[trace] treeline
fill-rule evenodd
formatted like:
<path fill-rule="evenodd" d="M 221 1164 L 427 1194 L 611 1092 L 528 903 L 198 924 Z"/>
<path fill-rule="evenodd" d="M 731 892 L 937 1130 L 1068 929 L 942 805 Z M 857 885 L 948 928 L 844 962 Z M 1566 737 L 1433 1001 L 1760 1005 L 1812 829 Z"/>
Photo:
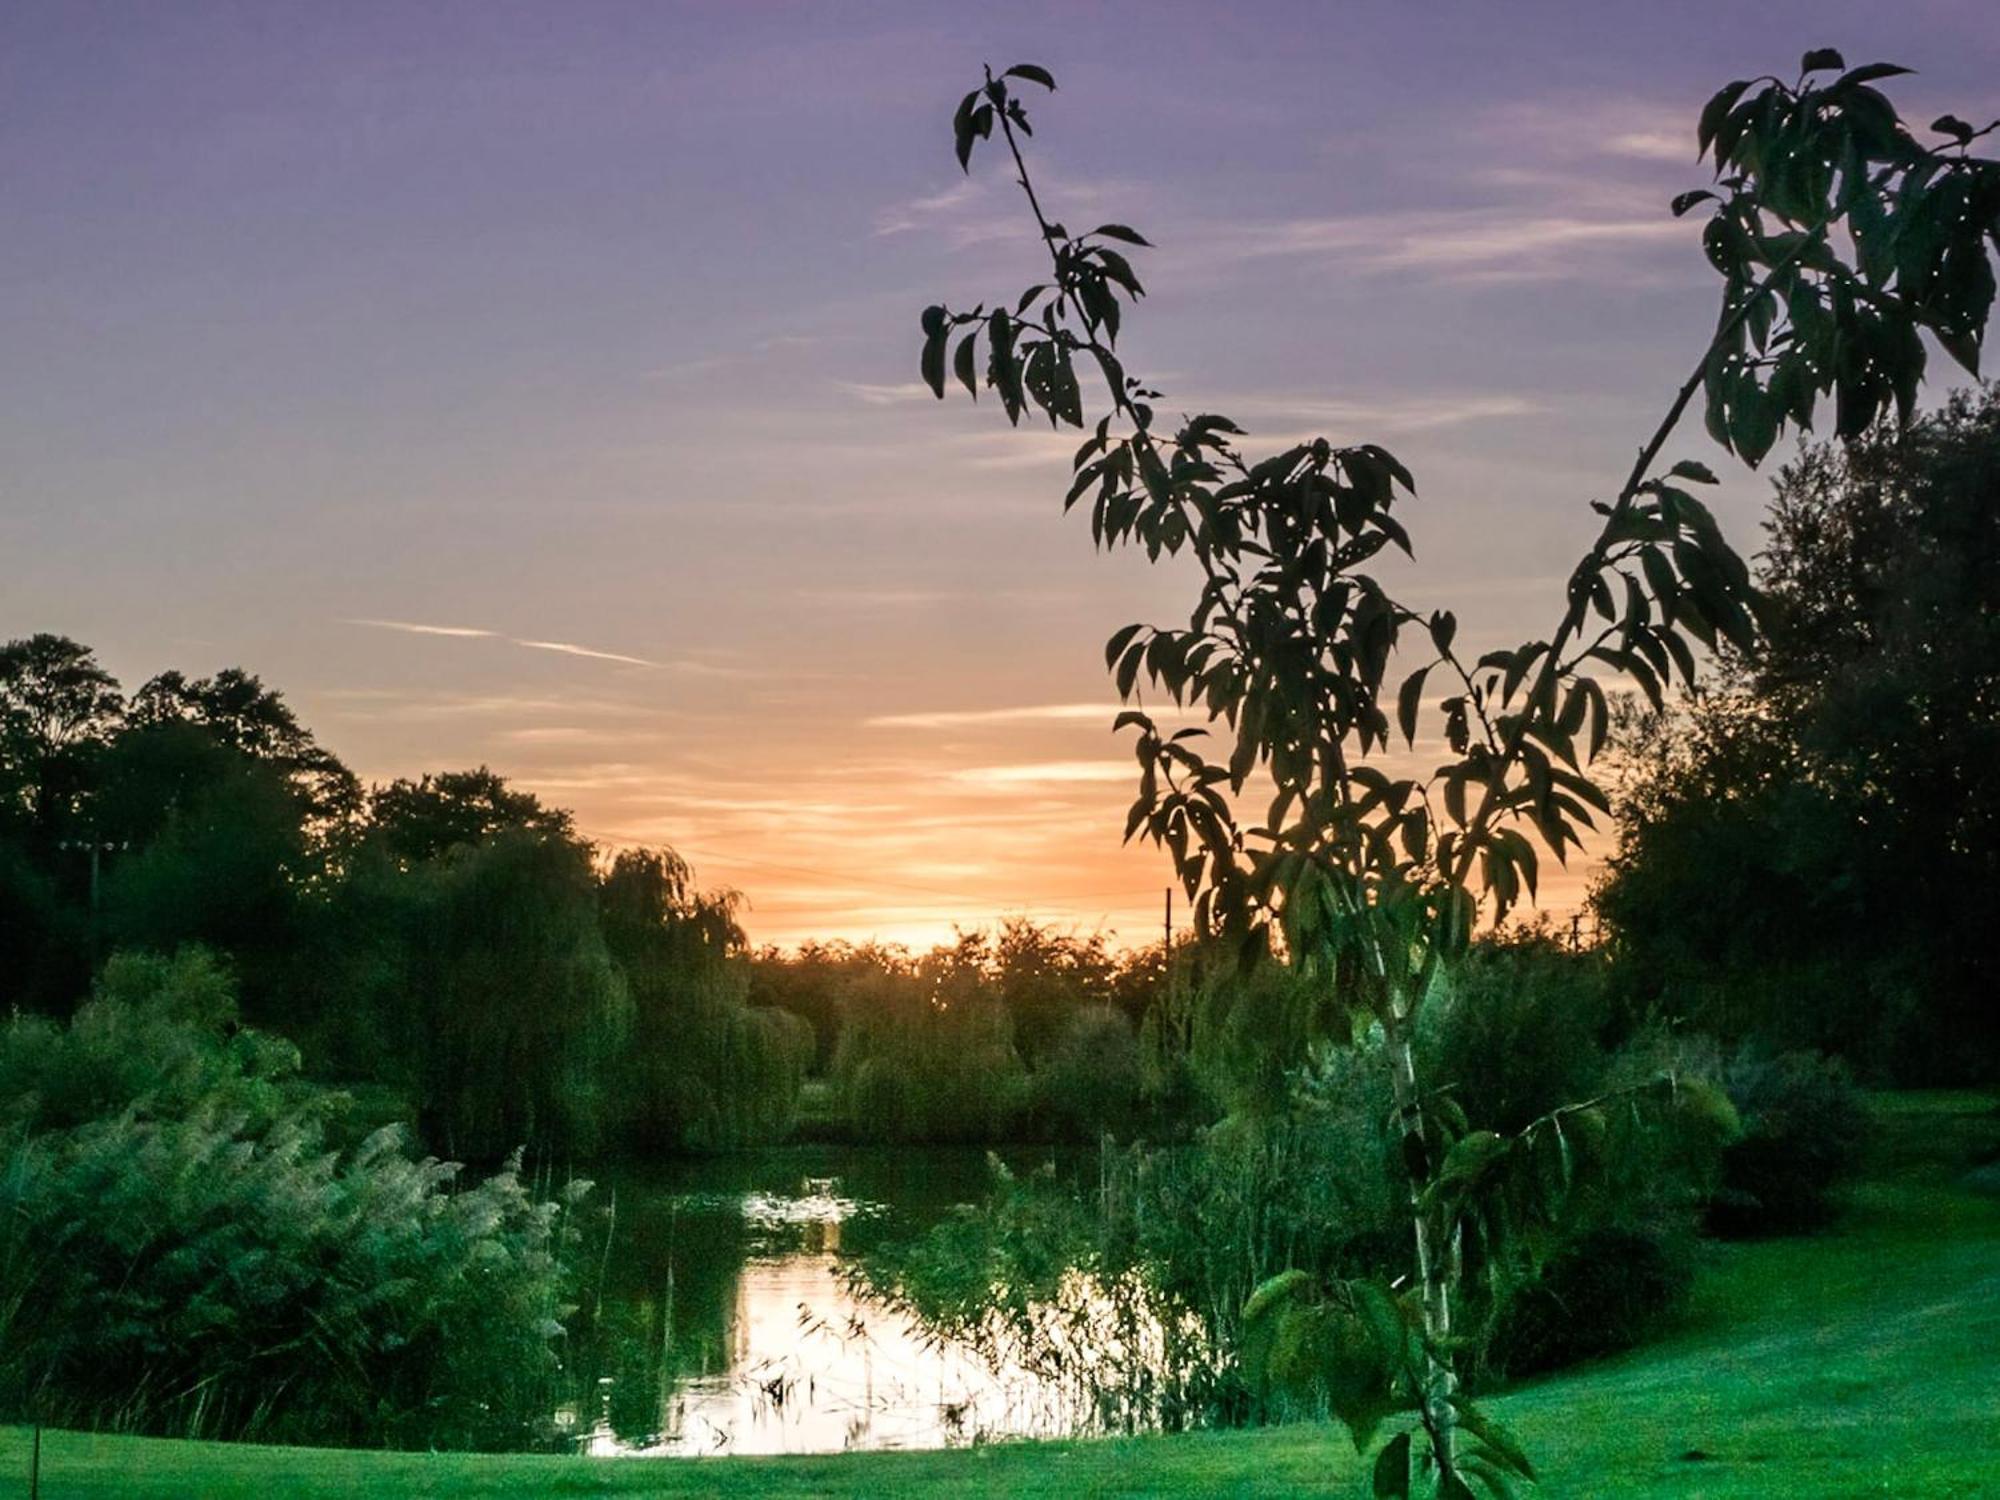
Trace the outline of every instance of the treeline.
<path fill-rule="evenodd" d="M 116 950 L 168 953 L 194 943 L 227 956 L 239 984 L 244 1022 L 293 1040 L 316 1078 L 378 1086 L 385 1113 L 409 1113 L 430 1149 L 461 1159 L 493 1160 L 521 1146 L 574 1159 L 617 1148 L 714 1148 L 773 1138 L 788 1127 L 812 1044 L 806 1026 L 783 1012 L 748 1005 L 749 955 L 729 897 L 697 890 L 687 866 L 667 851 L 627 851 L 608 861 L 576 833 L 569 817 L 483 768 L 365 788 L 256 677 L 233 669 L 201 680 L 164 672 L 128 696 L 85 646 L 50 634 L 0 646 L 0 998 L 22 1010 L 63 1017 L 87 994 L 94 965 Z"/>
<path fill-rule="evenodd" d="M 813 1030 L 815 1080 L 806 1125 L 821 1136 L 884 1142 L 1096 1141 L 1102 1134 L 1158 1136 L 1184 1130 L 1191 1120 L 1182 1053 L 1161 1032 L 1164 999 L 1188 976 L 1184 954 L 1174 975 L 1163 968 L 1161 948 L 1113 952 L 1100 935 L 1076 936 L 1015 917 L 920 954 L 883 944 L 808 943 L 794 953 L 763 949 L 752 964 L 752 1003 L 783 1008 L 807 1019 Z"/>

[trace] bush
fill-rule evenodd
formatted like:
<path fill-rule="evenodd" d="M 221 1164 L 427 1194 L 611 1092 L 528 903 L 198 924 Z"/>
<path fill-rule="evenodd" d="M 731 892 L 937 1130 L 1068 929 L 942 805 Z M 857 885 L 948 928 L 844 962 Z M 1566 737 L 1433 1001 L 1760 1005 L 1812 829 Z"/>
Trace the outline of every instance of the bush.
<path fill-rule="evenodd" d="M 1694 1283 L 1691 1247 L 1688 1237 L 1638 1228 L 1607 1226 L 1588 1232 L 1550 1256 L 1530 1279 L 1511 1289 L 1501 1302 L 1485 1352 L 1486 1367 L 1492 1374 L 1518 1377 L 1545 1372 L 1632 1348 L 1660 1329 L 1683 1305 Z"/>
<path fill-rule="evenodd" d="M 340 1098 L 299 1081 L 291 1047 L 235 1025 L 233 992 L 214 961 L 196 950 L 170 959 L 115 956 L 96 995 L 67 1027 L 18 1020 L 0 1032 L 0 1106 L 7 1124 L 0 1194 L 0 1411 L 9 1419 L 190 1436 L 318 1443 L 474 1447 L 518 1446 L 530 1423 L 553 1408 L 569 1210 L 531 1197 L 513 1166 L 479 1186 L 459 1187 L 456 1166 L 408 1156 L 397 1127 L 378 1129 L 351 1151 L 328 1145 Z"/>
<path fill-rule="evenodd" d="M 1054 1139 L 1093 1140 L 1107 1133 L 1121 1137 L 1129 1135 L 1139 1115 L 1144 1077 L 1138 1038 L 1127 1018 L 1107 1005 L 1078 1011 L 1065 1022 L 1057 1039 L 1048 1047 L 1031 1079 L 1031 1112 L 1039 1134 Z"/>
<path fill-rule="evenodd" d="M 1722 1183 L 1709 1212 L 1709 1225 L 1716 1233 L 1738 1237 L 1802 1232 L 1823 1224 L 1833 1213 L 1835 1188 L 1858 1168 L 1870 1129 L 1865 1102 L 1843 1063 L 1813 1053 L 1788 1053 L 1772 1059 L 1746 1049 L 1723 1068 L 1722 1081 L 1743 1122 L 1743 1133 L 1723 1154 Z"/>
<path fill-rule="evenodd" d="M 1605 1041 L 1611 1028 L 1611 1001 L 1605 965 L 1600 954 L 1569 951 L 1546 933 L 1533 929 L 1512 939 L 1477 944 L 1455 975 L 1451 992 L 1437 997 L 1425 1008 L 1420 1073 L 1450 1087 L 1473 1127 L 1512 1133 L 1554 1108 L 1591 1096 L 1602 1089 L 1612 1060 Z"/>
<path fill-rule="evenodd" d="M 993 987 L 976 967 L 939 961 L 934 957 L 915 969 L 877 969 L 855 977 L 843 1000 L 846 1018 L 831 1068 L 845 1125 L 856 1139 L 890 1143 L 987 1142 L 1017 1138 L 1028 1086 L 1027 1074 L 1011 1039 L 1011 1023 Z"/>

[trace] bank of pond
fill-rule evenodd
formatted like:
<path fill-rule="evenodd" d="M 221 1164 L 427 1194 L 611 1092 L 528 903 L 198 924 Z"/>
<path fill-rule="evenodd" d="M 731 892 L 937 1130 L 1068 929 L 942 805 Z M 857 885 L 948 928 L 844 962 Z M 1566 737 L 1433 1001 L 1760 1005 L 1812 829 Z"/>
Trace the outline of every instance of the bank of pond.
<path fill-rule="evenodd" d="M 1214 1037 L 1234 1091 L 1206 1085 L 1204 1114 L 1154 1103 L 1094 1138 L 974 1144 L 805 1142 L 731 1151 L 579 1159 L 546 1150 L 466 1171 L 426 1153 L 399 1100 L 311 1082 L 292 1043 L 240 1022 L 228 967 L 195 949 L 112 957 L 87 1002 L 66 1021 L 18 1015 L 1 1030 L 0 1416 L 78 1429 L 339 1446 L 682 1456 L 949 1447 L 990 1441 L 1253 1425 L 1338 1413 L 1357 1380 L 1387 1392 L 1387 1377 L 1344 1363 L 1334 1291 L 1289 1322 L 1257 1322 L 1258 1289 L 1293 1275 L 1392 1281 L 1406 1256 L 1385 1071 L 1366 1036 L 1263 1073 L 1246 1061 L 1249 1038 L 1278 1034 L 1297 987 L 1244 981 Z M 1549 949 L 1504 952 L 1472 964 L 1424 1044 L 1435 1075 L 1452 1079 L 1469 1125 L 1510 1130 L 1566 1099 L 1620 1100 L 1572 1122 L 1578 1149 L 1599 1161 L 1522 1260 L 1469 1277 L 1461 1314 L 1468 1379 L 1486 1388 L 1644 1342 L 1675 1325 L 1708 1238 L 1812 1230 L 1868 1150 L 1863 1098 L 1839 1065 L 1802 1054 L 1771 1056 L 1640 1028 L 1611 1043 L 1606 997 L 1587 959 Z M 844 1086 L 888 1095 L 888 1075 L 855 1070 Z"/>

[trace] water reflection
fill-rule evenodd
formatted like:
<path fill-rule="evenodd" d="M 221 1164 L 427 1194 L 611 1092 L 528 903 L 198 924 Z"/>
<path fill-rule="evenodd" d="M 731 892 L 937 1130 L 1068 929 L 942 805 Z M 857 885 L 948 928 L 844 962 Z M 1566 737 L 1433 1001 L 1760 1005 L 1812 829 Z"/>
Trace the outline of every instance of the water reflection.
<path fill-rule="evenodd" d="M 612 1176 L 602 1191 L 614 1214 L 604 1246 L 602 1309 L 573 1352 L 581 1388 L 556 1421 L 574 1446 L 588 1453 L 663 1456 L 826 1452 L 854 1448 L 943 1447 L 992 1436 L 1051 1434 L 1064 1430 L 1060 1401 L 1025 1373 L 997 1373 L 968 1351 L 942 1343 L 904 1316 L 853 1296 L 837 1266 L 841 1251 L 863 1249 L 881 1234 L 912 1234 L 984 1189 L 987 1168 L 978 1152 L 800 1150 Z"/>

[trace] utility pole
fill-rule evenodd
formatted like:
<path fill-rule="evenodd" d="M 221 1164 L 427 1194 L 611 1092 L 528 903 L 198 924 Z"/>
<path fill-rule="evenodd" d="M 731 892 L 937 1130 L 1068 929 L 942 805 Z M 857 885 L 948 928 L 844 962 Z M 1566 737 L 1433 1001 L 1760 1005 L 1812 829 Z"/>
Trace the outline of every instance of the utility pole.
<path fill-rule="evenodd" d="M 98 961 L 99 921 L 101 878 L 101 857 L 103 853 L 130 849 L 129 841 L 100 840 L 94 837 L 86 840 L 60 840 L 58 846 L 62 850 L 87 849 L 89 856 L 88 915 L 88 950 L 90 967 L 94 974 Z"/>

